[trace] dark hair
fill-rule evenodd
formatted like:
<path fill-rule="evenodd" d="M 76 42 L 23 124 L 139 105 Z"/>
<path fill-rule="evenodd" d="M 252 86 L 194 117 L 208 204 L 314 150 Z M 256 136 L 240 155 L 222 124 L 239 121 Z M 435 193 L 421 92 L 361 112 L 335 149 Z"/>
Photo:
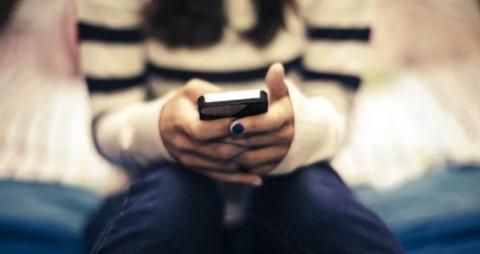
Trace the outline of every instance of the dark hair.
<path fill-rule="evenodd" d="M 8 22 L 11 15 L 13 11 L 16 4 L 17 4 L 18 0 L 1 0 L 0 3 L 0 32 L 2 32 Z"/>
<path fill-rule="evenodd" d="M 147 34 L 161 41 L 171 47 L 178 47 L 182 46 L 191 47 L 198 47 L 207 46 L 219 41 L 222 37 L 223 31 L 228 22 L 224 10 L 224 0 L 151 0 L 144 10 L 145 18 L 145 23 Z M 251 0 L 256 12 L 256 24 L 249 30 L 240 32 L 243 37 L 258 47 L 262 47 L 270 42 L 281 28 L 285 28 L 285 18 L 284 11 L 289 7 L 295 8 L 294 4 L 294 0 Z"/>

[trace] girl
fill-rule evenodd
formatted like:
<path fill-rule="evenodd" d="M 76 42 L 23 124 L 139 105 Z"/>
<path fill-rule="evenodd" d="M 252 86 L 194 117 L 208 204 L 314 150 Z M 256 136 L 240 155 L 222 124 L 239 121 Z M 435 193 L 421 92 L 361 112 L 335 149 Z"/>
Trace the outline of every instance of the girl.
<path fill-rule="evenodd" d="M 329 164 L 329 160 L 341 146 L 347 127 L 347 117 L 353 94 L 360 84 L 370 31 L 371 2 L 367 0 L 319 1 L 269 0 L 238 1 L 230 0 L 155 0 L 147 2 L 124 0 L 79 0 L 80 29 L 83 65 L 96 114 L 93 123 L 93 131 L 98 150 L 109 160 L 126 169 L 133 181 L 128 190 L 108 200 L 89 228 L 87 241 L 92 253 L 320 253 L 324 252 L 347 253 L 400 253 L 401 249 L 390 232 L 376 216 L 359 204 Z M 265 114 L 237 119 L 229 118 L 211 121 L 200 121 L 195 104 L 198 97 L 204 93 L 264 87 L 268 88 L 270 99 L 269 111 Z M 233 188 L 220 182 L 254 185 L 240 190 L 246 196 L 245 215 L 230 234 L 224 234 L 223 215 L 223 199 L 219 187 Z"/>

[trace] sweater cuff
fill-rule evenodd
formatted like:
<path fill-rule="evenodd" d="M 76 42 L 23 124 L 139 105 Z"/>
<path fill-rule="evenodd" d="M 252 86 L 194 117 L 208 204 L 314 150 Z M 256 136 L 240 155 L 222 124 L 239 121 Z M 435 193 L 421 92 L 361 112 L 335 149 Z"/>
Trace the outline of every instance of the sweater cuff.
<path fill-rule="evenodd" d="M 288 88 L 290 100 L 293 108 L 294 116 L 294 137 L 287 154 L 283 159 L 270 174 L 277 175 L 288 174 L 301 167 L 313 164 L 320 161 L 331 159 L 342 143 L 346 127 L 346 120 L 345 116 L 337 112 L 332 103 L 325 99 L 320 97 L 307 97 L 295 86 L 287 81 L 286 83 Z"/>
<path fill-rule="evenodd" d="M 173 94 L 169 94 L 159 99 L 148 103 L 135 104 L 116 113 L 111 114 L 100 120 L 97 130 L 97 137 L 98 145 L 102 153 L 111 161 L 122 166 L 127 169 L 136 169 L 145 168 L 159 162 L 167 160 L 173 161 L 172 157 L 170 156 L 163 143 L 159 127 L 160 114 L 163 107 Z"/>
<path fill-rule="evenodd" d="M 141 9 L 142 5 L 142 1 L 122 0 L 77 0 L 78 4 L 90 4 L 98 6 L 105 7 L 112 9 L 121 10 L 138 11 Z"/>

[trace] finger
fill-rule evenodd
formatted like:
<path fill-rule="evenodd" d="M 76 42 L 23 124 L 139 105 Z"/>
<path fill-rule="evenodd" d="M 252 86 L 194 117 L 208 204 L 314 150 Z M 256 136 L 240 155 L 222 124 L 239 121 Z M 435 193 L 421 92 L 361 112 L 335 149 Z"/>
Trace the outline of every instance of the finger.
<path fill-rule="evenodd" d="M 280 162 L 288 152 L 289 148 L 288 146 L 271 146 L 267 147 L 261 148 L 256 149 L 248 150 L 243 153 L 236 158 L 235 161 L 249 168 L 258 166 L 270 163 Z"/>
<path fill-rule="evenodd" d="M 217 143 L 206 145 L 194 151 L 208 158 L 215 159 L 213 160 L 227 161 L 231 160 L 246 150 L 246 149 L 247 148 L 238 146 L 231 144 L 221 143 L 215 142 Z"/>
<path fill-rule="evenodd" d="M 279 145 L 289 145 L 293 139 L 294 135 L 294 127 L 292 123 L 287 123 L 279 129 L 274 131 L 262 134 L 256 134 L 237 136 L 230 136 L 222 141 L 229 144 L 233 144 L 237 146 L 248 147 L 268 146 Z"/>
<path fill-rule="evenodd" d="M 188 168 L 203 170 L 215 171 L 226 172 L 224 171 L 232 172 L 238 169 L 238 165 L 231 162 L 226 162 L 214 161 L 199 157 L 191 154 L 185 153 L 177 153 L 177 156 L 176 156 L 181 163 Z"/>
<path fill-rule="evenodd" d="M 234 119 L 232 118 L 225 118 L 209 121 L 202 121 L 198 119 L 188 119 L 186 123 L 181 126 L 182 130 L 190 137 L 196 140 L 203 141 L 212 140 L 222 138 L 230 135 L 230 126 Z"/>
<path fill-rule="evenodd" d="M 185 99 L 178 102 L 179 103 L 178 107 L 182 109 L 177 113 L 175 114 L 174 123 L 175 129 L 179 130 L 186 134 L 190 137 L 197 140 L 206 140 L 224 137 L 229 135 L 229 127 L 231 123 L 235 119 L 231 118 L 226 118 L 208 121 L 201 121 L 199 115 L 197 108 L 193 103 Z"/>
<path fill-rule="evenodd" d="M 267 73 L 265 78 L 267 86 L 269 89 L 271 102 L 274 102 L 278 100 L 287 95 L 288 95 L 288 91 L 284 81 L 285 75 L 285 73 L 283 65 L 279 63 L 274 63 L 269 69 Z"/>
<path fill-rule="evenodd" d="M 181 152 L 185 152 L 205 157 L 209 159 L 225 161 L 229 160 L 235 157 L 245 150 L 247 148 L 230 143 L 212 142 L 214 143 L 208 142 L 200 141 L 192 139 L 182 133 L 177 133 L 174 137 L 167 141 L 168 145 L 173 146 Z"/>
<path fill-rule="evenodd" d="M 288 97 L 284 97 L 277 102 L 271 105 L 269 111 L 264 114 L 256 115 L 239 119 L 235 121 L 230 124 L 230 132 L 236 135 L 240 135 L 269 132 L 276 130 L 280 128 L 287 122 L 293 120 L 293 114 L 289 99 Z M 238 129 L 242 129 L 239 134 Z"/>
<path fill-rule="evenodd" d="M 278 163 L 271 163 L 273 164 L 260 165 L 262 166 L 255 167 L 250 169 L 249 172 L 259 175 L 266 175 L 272 172 L 275 168 L 277 164 Z"/>
<path fill-rule="evenodd" d="M 207 81 L 195 78 L 187 82 L 183 90 L 184 93 L 191 101 L 196 103 L 198 99 L 202 94 L 207 93 L 212 93 L 219 92 L 222 90 L 220 87 L 216 86 L 211 83 Z"/>
<path fill-rule="evenodd" d="M 262 179 L 260 176 L 252 174 L 235 173 L 231 174 L 222 173 L 214 172 L 202 172 L 205 174 L 211 177 L 220 181 L 229 182 L 234 183 L 251 185 L 258 186 L 262 185 Z"/>

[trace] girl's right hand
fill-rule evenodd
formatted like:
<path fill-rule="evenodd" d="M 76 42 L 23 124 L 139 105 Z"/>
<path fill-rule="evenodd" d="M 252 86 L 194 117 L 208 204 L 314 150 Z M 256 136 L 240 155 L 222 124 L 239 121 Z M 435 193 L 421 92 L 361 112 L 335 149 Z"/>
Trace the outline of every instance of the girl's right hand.
<path fill-rule="evenodd" d="M 199 115 L 196 104 L 198 97 L 205 93 L 219 92 L 222 89 L 202 80 L 194 79 L 186 83 L 186 86 L 179 90 L 164 106 L 161 113 L 159 126 L 162 139 L 167 150 L 172 157 L 187 168 L 203 173 L 217 180 L 245 184 L 260 185 L 262 180 L 258 175 L 240 173 L 236 172 L 240 166 L 232 160 L 246 149 L 239 146 L 222 142 L 222 140 L 230 135 L 229 126 L 235 120 L 232 118 L 227 118 L 209 121 L 201 121 Z"/>

